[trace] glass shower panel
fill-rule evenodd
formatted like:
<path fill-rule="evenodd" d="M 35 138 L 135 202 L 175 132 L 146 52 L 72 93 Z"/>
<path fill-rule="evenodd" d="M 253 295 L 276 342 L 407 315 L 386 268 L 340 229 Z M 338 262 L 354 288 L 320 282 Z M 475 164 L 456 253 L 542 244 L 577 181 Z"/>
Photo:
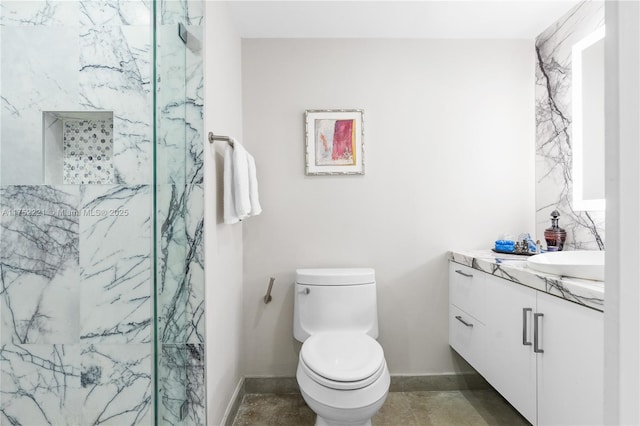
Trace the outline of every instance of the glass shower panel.
<path fill-rule="evenodd" d="M 156 156 L 155 160 L 156 192 L 156 308 L 158 384 L 157 416 L 159 424 L 205 425 L 204 336 L 203 192 L 202 162 L 203 158 L 202 71 L 202 1 L 159 2 L 156 11 L 156 84 Z"/>

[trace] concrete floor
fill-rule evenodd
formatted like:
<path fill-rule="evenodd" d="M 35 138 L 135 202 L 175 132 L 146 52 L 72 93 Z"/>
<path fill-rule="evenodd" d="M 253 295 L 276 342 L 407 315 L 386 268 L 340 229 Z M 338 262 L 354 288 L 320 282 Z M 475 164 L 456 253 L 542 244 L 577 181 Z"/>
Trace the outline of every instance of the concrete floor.
<path fill-rule="evenodd" d="M 468 425 L 503 425 L 508 426 L 529 425 L 529 423 L 494 390 L 465 390 L 455 391 L 391 392 L 382 408 L 372 419 L 373 426 L 416 426 L 445 425 L 457 426 Z M 295 426 L 314 425 L 315 415 L 307 406 L 300 394 L 247 394 L 243 399 L 233 424 L 235 426 Z"/>

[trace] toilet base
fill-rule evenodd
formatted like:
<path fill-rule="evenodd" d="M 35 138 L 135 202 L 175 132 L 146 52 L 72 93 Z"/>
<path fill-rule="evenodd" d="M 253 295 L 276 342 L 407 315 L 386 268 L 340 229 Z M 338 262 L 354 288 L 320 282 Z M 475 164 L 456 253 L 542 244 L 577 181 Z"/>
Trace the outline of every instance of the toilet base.
<path fill-rule="evenodd" d="M 389 393 L 390 375 L 386 362 L 382 373 L 374 382 L 365 387 L 351 390 L 342 390 L 326 387 L 318 383 L 308 376 L 303 367 L 300 360 L 296 376 L 303 399 L 316 415 L 315 426 L 371 426 L 371 419 L 382 407 Z"/>
<path fill-rule="evenodd" d="M 308 395 L 302 386 L 300 391 L 306 403 L 316 415 L 315 426 L 372 426 L 371 418 L 380 410 L 388 395 L 389 383 L 389 377 L 388 373 L 382 377 L 382 395 L 372 403 L 368 405 L 346 409 L 333 407 L 322 403 Z"/>
<path fill-rule="evenodd" d="M 364 423 L 360 422 L 356 423 L 336 423 L 336 422 L 325 419 L 320 416 L 316 416 L 315 426 L 372 426 L 372 424 L 371 419 L 366 420 Z"/>

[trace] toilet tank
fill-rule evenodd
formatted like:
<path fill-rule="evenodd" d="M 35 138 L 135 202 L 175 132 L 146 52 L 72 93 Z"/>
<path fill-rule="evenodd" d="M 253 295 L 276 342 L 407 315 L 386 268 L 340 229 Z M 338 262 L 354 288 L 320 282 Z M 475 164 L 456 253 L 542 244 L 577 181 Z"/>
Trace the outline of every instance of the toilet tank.
<path fill-rule="evenodd" d="M 312 334 L 324 331 L 357 331 L 365 333 L 374 338 L 378 338 L 378 322 L 375 271 L 370 268 L 335 268 L 333 269 L 297 269 L 296 274 L 296 279 L 294 291 L 294 337 L 299 341 L 303 342 Z"/>

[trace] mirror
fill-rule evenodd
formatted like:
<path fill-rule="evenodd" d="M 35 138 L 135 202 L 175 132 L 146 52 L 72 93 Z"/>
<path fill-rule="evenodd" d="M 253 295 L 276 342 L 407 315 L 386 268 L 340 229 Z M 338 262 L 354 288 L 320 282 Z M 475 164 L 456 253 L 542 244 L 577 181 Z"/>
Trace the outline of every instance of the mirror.
<path fill-rule="evenodd" d="M 605 28 L 601 27 L 573 46 L 572 51 L 572 83 L 573 91 L 572 95 L 573 115 L 572 129 L 573 137 L 573 209 L 581 211 L 605 210 L 604 173 L 604 87 L 605 83 L 604 72 L 604 44 Z"/>

